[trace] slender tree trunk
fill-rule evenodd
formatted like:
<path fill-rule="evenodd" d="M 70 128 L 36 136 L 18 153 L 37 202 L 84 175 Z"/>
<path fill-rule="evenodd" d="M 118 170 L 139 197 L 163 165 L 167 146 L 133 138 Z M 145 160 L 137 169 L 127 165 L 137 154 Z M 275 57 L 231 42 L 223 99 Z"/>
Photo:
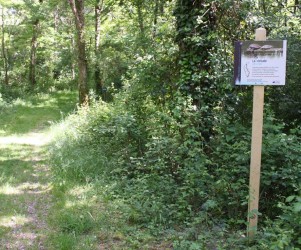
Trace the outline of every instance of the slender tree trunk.
<path fill-rule="evenodd" d="M 33 35 L 31 41 L 31 52 L 30 57 L 29 76 L 29 81 L 33 87 L 34 86 L 36 85 L 36 59 L 37 43 L 39 24 L 39 19 L 35 20 L 33 27 Z"/>
<path fill-rule="evenodd" d="M 145 26 L 144 22 L 143 7 L 144 0 L 138 0 L 135 2 L 135 6 L 137 11 L 138 24 L 139 30 L 139 42 L 140 48 L 144 51 L 146 51 L 147 47 L 146 43 Z"/>
<path fill-rule="evenodd" d="M 267 14 L 266 5 L 266 4 L 265 0 L 262 0 L 262 6 L 264 14 L 265 16 Z"/>
<path fill-rule="evenodd" d="M 287 27 L 287 13 L 285 12 L 284 21 L 284 26 Z M 288 3 L 288 1 L 286 0 L 284 1 L 285 5 L 285 10 L 283 10 L 286 11 Z"/>
<path fill-rule="evenodd" d="M 95 61 L 96 59 L 95 66 L 94 77 L 95 85 L 95 89 L 97 94 L 101 96 L 102 96 L 103 92 L 103 83 L 101 78 L 99 60 L 100 50 L 99 45 L 100 47 L 100 25 L 101 15 L 101 11 L 103 7 L 103 0 L 98 0 L 95 6 L 95 52 L 94 50 L 95 56 Z"/>
<path fill-rule="evenodd" d="M 71 76 L 72 80 L 75 80 L 75 65 L 73 62 L 71 65 Z"/>
<path fill-rule="evenodd" d="M 100 20 L 101 12 L 103 5 L 103 1 L 97 0 L 95 7 L 95 49 L 99 49 L 100 39 Z"/>
<path fill-rule="evenodd" d="M 86 105 L 89 103 L 88 92 L 87 77 L 87 73 L 88 65 L 86 55 L 86 45 L 84 37 L 85 28 L 84 7 L 84 0 L 68 0 L 69 3 L 73 13 L 75 20 L 76 29 L 77 35 L 77 44 L 78 60 L 79 78 L 78 82 L 79 94 L 79 104 L 82 105 Z"/>
<path fill-rule="evenodd" d="M 295 0 L 294 9 L 294 13 L 295 15 L 299 4 L 299 0 Z"/>
<path fill-rule="evenodd" d="M 4 21 L 4 8 L 2 8 L 2 16 L 1 14 L 2 20 L 2 27 L 1 25 L 2 31 L 2 45 L 1 43 L 3 57 L 4 61 L 4 69 L 5 73 L 4 77 L 5 75 L 4 81 L 5 85 L 8 85 L 9 81 L 8 74 L 8 60 L 6 51 L 5 46 L 5 38 Z"/>
<path fill-rule="evenodd" d="M 160 0 L 156 0 L 155 3 L 154 13 L 153 26 L 153 37 L 155 37 L 156 36 L 157 28 L 158 15 L 159 9 L 159 4 Z"/>
<path fill-rule="evenodd" d="M 59 16 L 59 8 L 57 7 L 55 7 L 53 15 L 54 25 L 54 29 L 56 32 L 58 28 Z"/>
<path fill-rule="evenodd" d="M 159 5 L 160 15 L 163 15 L 164 14 L 164 10 L 165 2 L 164 0 L 159 0 Z"/>
<path fill-rule="evenodd" d="M 144 37 L 145 33 L 144 24 L 144 20 L 143 16 L 142 7 L 143 3 L 142 0 L 139 0 L 137 3 L 138 20 L 139 26 L 141 37 Z"/>
<path fill-rule="evenodd" d="M 71 72 L 72 81 L 73 80 L 75 80 L 76 76 L 76 66 L 75 61 L 72 55 Z M 71 39 L 71 46 L 73 46 L 69 49 L 72 51 L 74 51 L 75 43 L 73 36 Z"/>
<path fill-rule="evenodd" d="M 31 51 L 30 56 L 29 75 L 29 81 L 32 87 L 36 85 L 36 69 L 37 53 L 36 55 L 37 50 L 38 42 L 37 42 L 39 30 L 40 21 L 38 18 L 34 20 L 33 25 L 33 35 L 31 41 Z M 43 0 L 39 0 L 39 4 L 43 4 Z"/>

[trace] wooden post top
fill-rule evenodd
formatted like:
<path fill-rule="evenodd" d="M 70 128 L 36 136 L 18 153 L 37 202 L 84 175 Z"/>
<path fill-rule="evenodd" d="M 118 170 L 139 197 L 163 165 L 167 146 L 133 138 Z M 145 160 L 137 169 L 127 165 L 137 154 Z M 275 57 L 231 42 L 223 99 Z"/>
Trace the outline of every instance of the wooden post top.
<path fill-rule="evenodd" d="M 256 28 L 255 35 L 255 40 L 258 41 L 265 41 L 266 39 L 266 29 L 264 28 L 258 28 L 257 30 Z"/>

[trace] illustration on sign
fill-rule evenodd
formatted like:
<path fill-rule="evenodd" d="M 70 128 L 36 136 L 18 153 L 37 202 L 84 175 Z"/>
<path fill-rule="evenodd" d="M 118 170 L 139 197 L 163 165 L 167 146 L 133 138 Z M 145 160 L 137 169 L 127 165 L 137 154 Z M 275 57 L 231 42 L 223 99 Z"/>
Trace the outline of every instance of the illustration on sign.
<path fill-rule="evenodd" d="M 286 58 L 287 40 L 281 41 L 239 41 L 235 42 L 234 63 L 234 79 L 235 85 L 285 85 L 286 62 Z"/>

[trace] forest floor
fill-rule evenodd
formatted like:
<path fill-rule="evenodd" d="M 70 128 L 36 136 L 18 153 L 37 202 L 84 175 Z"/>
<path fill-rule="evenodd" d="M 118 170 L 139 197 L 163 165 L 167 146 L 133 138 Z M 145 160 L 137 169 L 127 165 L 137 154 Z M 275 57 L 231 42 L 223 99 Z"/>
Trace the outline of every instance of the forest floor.
<path fill-rule="evenodd" d="M 49 167 L 46 162 L 47 156 L 47 150 L 46 146 L 50 138 L 50 132 L 49 128 L 52 123 L 61 119 L 62 114 L 71 111 L 75 106 L 75 96 L 72 92 L 54 96 L 44 95 L 29 98 L 25 101 L 19 99 L 10 104 L 0 107 L 0 249 L 48 249 L 45 244 L 47 235 L 51 229 L 47 226 L 47 218 L 53 202 L 53 198 L 51 192 L 52 187 L 51 182 L 51 173 Z"/>

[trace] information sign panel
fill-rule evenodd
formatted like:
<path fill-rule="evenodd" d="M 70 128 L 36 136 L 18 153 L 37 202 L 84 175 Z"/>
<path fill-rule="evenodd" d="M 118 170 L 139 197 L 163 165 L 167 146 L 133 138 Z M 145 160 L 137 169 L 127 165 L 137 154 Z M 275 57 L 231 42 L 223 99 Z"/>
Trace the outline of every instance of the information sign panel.
<path fill-rule="evenodd" d="M 235 85 L 285 85 L 286 66 L 286 62 L 287 40 L 281 41 L 239 41 L 235 43 L 234 64 L 234 79 Z"/>

